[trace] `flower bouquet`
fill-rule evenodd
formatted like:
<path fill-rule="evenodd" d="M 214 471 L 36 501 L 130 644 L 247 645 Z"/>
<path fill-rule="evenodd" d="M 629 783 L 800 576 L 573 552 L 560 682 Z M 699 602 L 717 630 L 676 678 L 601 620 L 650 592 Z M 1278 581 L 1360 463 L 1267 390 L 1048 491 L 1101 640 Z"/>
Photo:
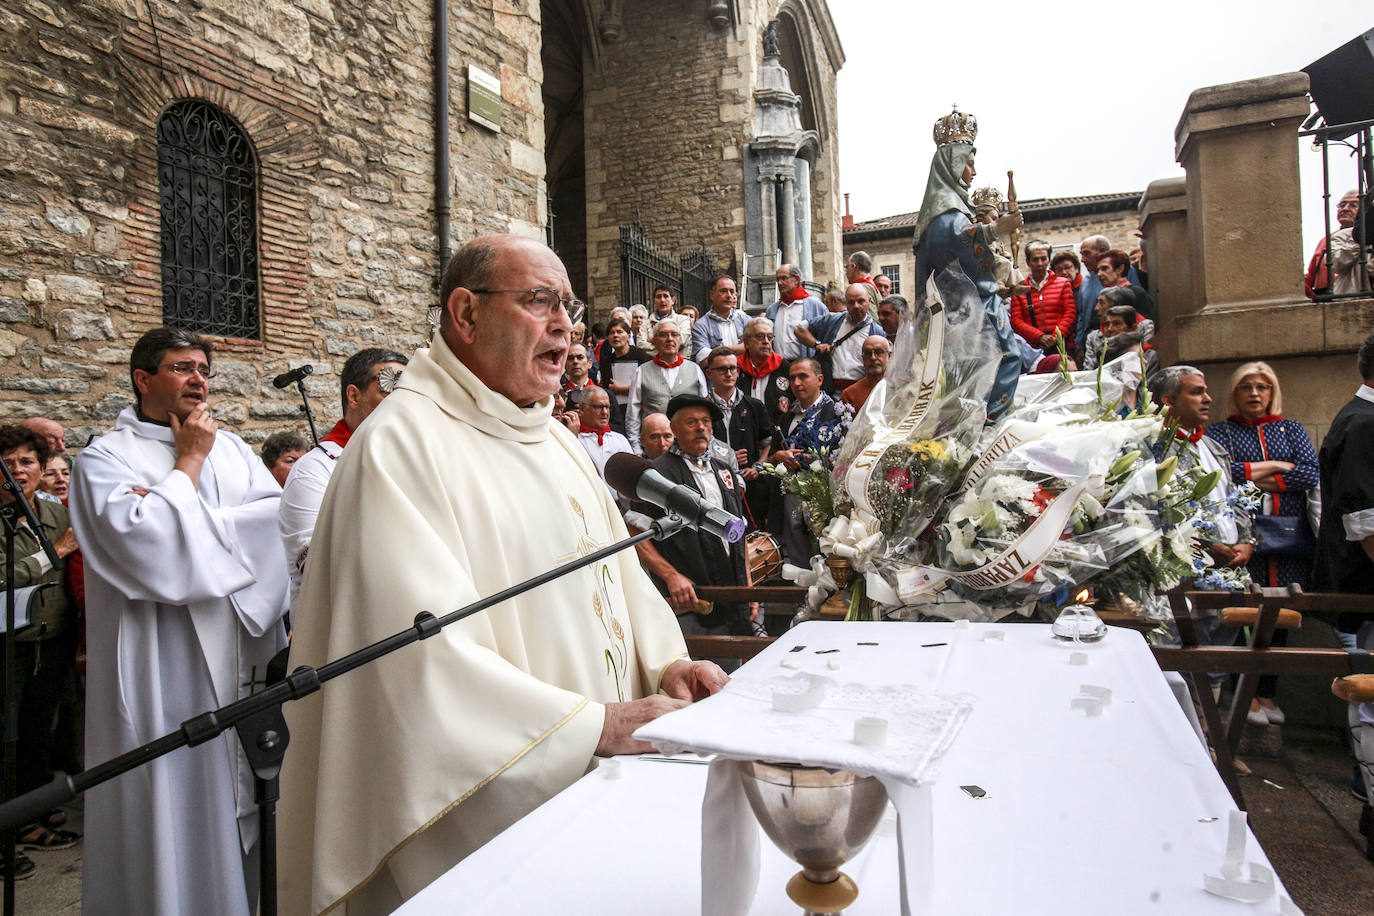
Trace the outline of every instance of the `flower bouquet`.
<path fill-rule="evenodd" d="M 798 495 L 809 531 L 817 538 L 836 513 L 830 483 L 835 456 L 853 421 L 854 411 L 848 404 L 836 400 L 834 422 L 819 422 L 808 416 L 799 423 L 794 434 L 785 439 L 782 448 L 801 450 L 794 458 L 800 468 L 794 471 L 779 463 L 762 465 L 762 472 L 778 478 L 783 492 Z"/>
<path fill-rule="evenodd" d="M 932 276 L 925 297 L 913 305 L 914 321 L 902 325 L 888 377 L 874 388 L 839 451 L 832 484 L 837 512 L 843 516 L 856 511 L 875 517 L 886 540 L 885 551 L 909 552 L 934 516 L 943 498 L 954 488 L 982 433 L 999 350 L 994 330 L 987 326 L 975 286 L 961 273 L 947 269 Z"/>
<path fill-rule="evenodd" d="M 1219 481 L 1219 472 L 1204 473 L 1197 467 L 1180 471 L 1176 457 L 1155 459 L 1156 443 L 1173 439 L 1173 429 L 1151 409 L 1124 419 L 1109 419 L 1063 426 L 1016 445 L 967 477 L 961 490 L 947 501 L 934 537 L 933 566 L 888 570 L 908 611 L 974 619 L 997 619 L 1013 612 L 1028 614 L 1039 600 L 1055 595 L 1066 598 L 1070 591 L 1090 581 L 1105 592 L 1127 595 L 1152 614 L 1162 616 L 1166 608 L 1149 597 L 1212 565 L 1210 558 L 1197 544 L 1211 523 L 1204 502 Z"/>

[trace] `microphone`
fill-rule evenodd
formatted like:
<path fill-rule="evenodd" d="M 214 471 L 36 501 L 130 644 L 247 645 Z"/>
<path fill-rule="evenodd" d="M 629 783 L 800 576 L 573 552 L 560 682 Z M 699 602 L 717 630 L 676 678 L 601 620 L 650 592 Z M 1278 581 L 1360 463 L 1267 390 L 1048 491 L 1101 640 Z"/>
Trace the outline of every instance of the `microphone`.
<path fill-rule="evenodd" d="M 297 382 L 313 373 L 313 366 L 307 364 L 280 374 L 276 376 L 273 382 L 274 388 L 283 389 Z"/>
<path fill-rule="evenodd" d="M 746 521 L 711 505 L 695 490 L 685 485 L 674 484 L 654 469 L 652 463 L 642 457 L 629 453 L 616 453 L 610 457 L 605 466 L 604 478 L 611 487 L 629 498 L 642 500 L 680 516 L 691 529 L 710 533 L 723 538 L 728 543 L 738 542 L 744 535 Z"/>

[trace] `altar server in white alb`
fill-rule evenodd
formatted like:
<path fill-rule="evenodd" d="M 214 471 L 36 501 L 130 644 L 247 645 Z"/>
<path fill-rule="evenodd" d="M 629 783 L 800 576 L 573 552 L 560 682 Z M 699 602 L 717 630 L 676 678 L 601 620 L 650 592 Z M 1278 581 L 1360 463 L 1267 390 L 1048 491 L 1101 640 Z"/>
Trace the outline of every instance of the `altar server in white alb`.
<path fill-rule="evenodd" d="M 318 444 L 298 458 L 283 486 L 279 514 L 279 528 L 290 576 L 290 607 L 294 609 L 299 593 L 301 578 L 321 503 L 338 458 L 359 425 L 393 389 L 408 360 L 405 356 L 385 348 L 367 348 L 356 353 L 345 362 L 340 378 L 342 417 Z"/>
<path fill-rule="evenodd" d="M 475 616 L 325 685 L 323 690 L 285 708 L 292 738 L 282 774 L 280 891 L 283 913 L 388 913 L 483 843 L 588 772 L 595 757 L 650 749 L 629 737 L 640 724 L 723 687 L 726 675 L 710 662 L 690 662 L 674 617 L 629 549 Z M 578 302 L 573 299 L 566 270 L 552 250 L 530 239 L 498 235 L 467 243 L 444 274 L 441 331 L 430 349 L 417 350 L 395 390 L 355 433 L 336 467 L 315 531 L 294 624 L 291 665 L 320 665 L 410 626 L 420 611 L 439 616 L 627 536 L 623 520 L 584 448 L 551 414 Z"/>
<path fill-rule="evenodd" d="M 207 410 L 212 351 L 208 341 L 179 329 L 160 328 L 147 332 L 134 346 L 129 363 L 137 403 L 119 414 L 114 429 L 83 450 L 71 480 L 71 521 L 85 560 L 88 656 L 85 760 L 98 763 L 174 730 L 187 718 L 236 700 L 262 684 L 269 659 L 286 644 L 282 618 L 287 596 L 287 571 L 276 530 L 280 488 L 263 462 L 235 435 L 219 429 Z M 233 731 L 195 748 L 183 748 L 90 791 L 85 796 L 84 912 L 88 914 L 251 914 L 256 910 L 258 829 L 250 770 Z"/>

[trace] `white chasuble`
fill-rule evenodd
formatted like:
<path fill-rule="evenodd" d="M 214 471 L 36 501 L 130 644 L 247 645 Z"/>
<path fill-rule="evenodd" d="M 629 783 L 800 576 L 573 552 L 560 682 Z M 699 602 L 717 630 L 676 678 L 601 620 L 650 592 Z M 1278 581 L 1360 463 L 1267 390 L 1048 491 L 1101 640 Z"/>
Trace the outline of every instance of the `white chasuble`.
<path fill-rule="evenodd" d="M 280 489 L 260 459 L 234 434 L 219 431 L 196 486 L 174 466 L 177 453 L 170 428 L 138 419 L 131 407 L 119 414 L 114 431 L 88 445 L 76 461 L 70 499 L 72 522 L 85 562 L 88 649 L 86 735 L 86 763 L 96 764 L 177 729 L 184 720 L 242 697 L 262 685 L 268 661 L 286 643 L 281 620 L 286 601 L 287 571 L 275 531 Z M 83 907 L 85 913 L 247 914 L 258 826 L 250 772 L 234 731 L 203 745 L 178 750 L 86 793 Z"/>
<path fill-rule="evenodd" d="M 283 912 L 380 912 L 392 908 L 498 832 L 579 778 L 591 763 L 604 721 L 603 704 L 654 694 L 665 667 L 687 653 L 674 617 L 641 569 L 631 549 L 450 626 L 438 634 L 326 684 L 320 692 L 285 707 L 292 737 L 283 772 L 280 885 Z M 357 431 L 336 466 L 314 534 L 294 626 L 291 665 L 321 665 L 409 626 L 422 610 L 440 616 L 626 536 L 623 521 L 581 444 L 551 417 L 551 398 L 523 409 L 486 387 L 439 341 L 415 354 L 398 386 Z"/>

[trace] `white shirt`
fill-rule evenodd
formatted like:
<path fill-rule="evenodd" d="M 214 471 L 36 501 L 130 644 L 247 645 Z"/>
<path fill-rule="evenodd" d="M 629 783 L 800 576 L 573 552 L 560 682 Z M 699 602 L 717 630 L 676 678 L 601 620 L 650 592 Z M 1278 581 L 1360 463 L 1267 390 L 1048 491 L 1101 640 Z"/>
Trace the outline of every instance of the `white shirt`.
<path fill-rule="evenodd" d="M 290 576 L 290 608 L 294 611 L 296 607 L 304 568 L 317 517 L 327 487 L 343 447 L 332 441 L 324 441 L 301 456 L 293 466 L 284 486 L 278 516 L 278 525 Z"/>
<path fill-rule="evenodd" d="M 794 359 L 803 355 L 802 345 L 797 341 L 793 332 L 796 327 L 805 325 L 802 317 L 804 313 L 804 298 L 788 303 L 780 300 L 773 322 L 774 326 L 773 349 L 786 359 Z"/>
<path fill-rule="evenodd" d="M 832 351 L 832 374 L 835 379 L 850 381 L 857 381 L 865 376 L 862 358 L 862 345 L 867 336 L 860 330 L 855 333 L 849 333 L 859 326 L 847 317 L 835 334 L 835 340 L 838 341 L 846 335 L 851 335 Z M 865 315 L 861 322 L 866 326 L 869 320 Z"/>
<path fill-rule="evenodd" d="M 1216 487 L 1203 499 L 1215 508 L 1216 542 L 1229 545 L 1237 543 L 1239 536 L 1235 521 L 1225 507 L 1226 496 L 1229 491 L 1229 467 L 1223 467 L 1211 450 L 1204 445 L 1198 445 L 1199 463 L 1204 472 L 1221 471 L 1222 484 Z"/>
<path fill-rule="evenodd" d="M 696 486 L 705 501 L 711 504 L 714 508 L 723 509 L 723 497 L 721 492 L 720 483 L 715 467 L 708 463 L 704 468 L 695 462 L 688 460 L 687 465 L 692 474 Z M 728 553 L 730 543 L 722 537 L 722 541 Z"/>
<path fill-rule="evenodd" d="M 613 429 L 605 432 L 599 444 L 597 438 L 597 433 L 593 431 L 580 432 L 577 436 L 578 440 L 586 450 L 596 469 L 597 474 L 604 481 L 605 464 L 611 455 L 621 452 L 632 453 L 633 451 L 627 438 Z M 621 496 L 610 485 L 606 484 L 613 497 L 619 500 Z"/>

